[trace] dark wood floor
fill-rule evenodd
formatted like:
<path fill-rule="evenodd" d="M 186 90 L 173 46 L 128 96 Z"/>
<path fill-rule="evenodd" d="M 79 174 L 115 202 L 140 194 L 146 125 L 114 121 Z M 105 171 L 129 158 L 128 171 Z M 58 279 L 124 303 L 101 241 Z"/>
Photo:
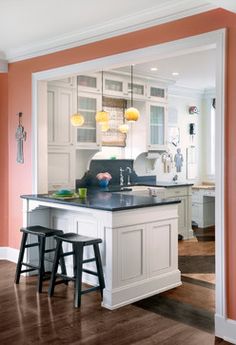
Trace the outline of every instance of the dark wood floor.
<path fill-rule="evenodd" d="M 106 310 L 100 306 L 99 294 L 95 292 L 82 296 L 82 307 L 77 310 L 73 308 L 73 288 L 61 285 L 57 286 L 55 296 L 51 300 L 47 296 L 47 292 L 37 295 L 35 288 L 35 278 L 22 278 L 20 284 L 16 286 L 13 282 L 15 269 L 15 264 L 5 261 L 0 261 L 0 344 L 4 345 L 53 344 L 106 345 L 151 345 L 155 344 L 168 345 L 206 345 L 217 344 L 224 345 L 228 344 L 220 339 L 216 339 L 213 334 L 206 332 L 183 323 L 157 314 L 144 309 L 136 305 L 129 305 L 113 311 Z"/>

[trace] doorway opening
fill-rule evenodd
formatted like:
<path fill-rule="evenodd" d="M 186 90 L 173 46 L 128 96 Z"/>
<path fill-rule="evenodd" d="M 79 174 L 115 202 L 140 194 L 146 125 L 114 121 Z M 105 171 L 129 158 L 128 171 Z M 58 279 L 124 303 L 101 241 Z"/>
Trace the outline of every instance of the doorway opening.
<path fill-rule="evenodd" d="M 216 136 L 220 139 L 216 141 L 216 167 L 215 182 L 216 186 L 215 193 L 215 225 L 216 247 L 216 305 L 215 314 L 219 316 L 225 317 L 225 302 L 224 253 L 224 63 L 225 41 L 225 33 L 224 30 L 213 32 L 181 40 L 118 55 L 71 66 L 56 69 L 49 71 L 37 73 L 33 74 L 33 112 L 34 150 L 33 155 L 34 169 L 33 192 L 48 192 L 48 166 L 44 159 L 48 149 L 48 136 L 47 132 L 40 132 L 40 128 L 47 119 L 45 109 L 47 105 L 47 92 L 48 82 L 55 80 L 61 80 L 71 76 L 91 74 L 103 70 L 105 65 L 108 70 L 114 69 L 118 69 L 131 64 L 141 64 L 147 61 L 154 61 L 156 57 L 165 59 L 170 56 L 179 56 L 183 54 L 200 51 L 204 51 L 205 46 L 209 49 L 215 49 L 216 55 L 216 81 L 215 98 L 217 99 L 216 106 Z M 135 145 L 130 145 L 133 149 Z"/>

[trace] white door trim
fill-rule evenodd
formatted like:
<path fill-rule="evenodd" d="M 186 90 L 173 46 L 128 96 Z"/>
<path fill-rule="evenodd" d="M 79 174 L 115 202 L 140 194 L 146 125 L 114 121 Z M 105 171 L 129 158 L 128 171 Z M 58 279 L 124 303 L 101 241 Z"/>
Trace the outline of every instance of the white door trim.
<path fill-rule="evenodd" d="M 166 57 L 199 50 L 206 49 L 206 47 L 216 47 L 217 62 L 216 83 L 216 96 L 217 100 L 216 107 L 216 114 L 217 118 L 216 125 L 216 212 L 216 316 L 226 318 L 226 302 L 225 279 L 225 235 L 224 194 L 224 171 L 225 143 L 224 126 L 225 120 L 224 116 L 225 112 L 225 55 L 226 29 L 222 29 L 179 40 L 115 55 L 49 70 L 35 73 L 32 75 L 33 91 L 33 133 L 32 137 L 33 143 L 33 193 L 46 191 L 39 189 L 37 170 L 41 160 L 45 160 L 45 156 L 39 157 L 37 153 L 39 144 L 37 130 L 39 121 L 37 99 L 38 87 L 42 81 L 64 78 L 76 74 L 89 72 L 89 74 L 105 68 L 116 68 L 126 64 L 139 63 L 146 61 L 150 61 L 156 57 Z"/>

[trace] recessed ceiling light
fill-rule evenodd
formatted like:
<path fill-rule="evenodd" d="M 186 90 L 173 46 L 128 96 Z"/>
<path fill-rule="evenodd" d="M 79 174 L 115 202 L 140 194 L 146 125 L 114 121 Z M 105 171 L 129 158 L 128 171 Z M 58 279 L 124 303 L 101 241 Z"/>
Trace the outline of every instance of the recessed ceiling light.
<path fill-rule="evenodd" d="M 157 67 L 153 67 L 149 69 L 152 71 L 157 71 L 159 69 Z"/>
<path fill-rule="evenodd" d="M 173 77 L 174 76 L 178 76 L 179 74 L 179 72 L 172 72 Z"/>

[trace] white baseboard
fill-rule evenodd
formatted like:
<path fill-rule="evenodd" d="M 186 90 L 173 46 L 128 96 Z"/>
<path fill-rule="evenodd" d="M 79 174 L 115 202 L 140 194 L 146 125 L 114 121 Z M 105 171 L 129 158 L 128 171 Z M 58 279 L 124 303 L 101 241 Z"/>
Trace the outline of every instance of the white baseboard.
<path fill-rule="evenodd" d="M 227 319 L 219 315 L 215 315 L 215 330 L 216 336 L 221 338 L 233 344 L 236 344 L 236 321 L 229 319 Z"/>
<path fill-rule="evenodd" d="M 12 248 L 8 247 L 0 247 L 0 260 L 7 260 L 16 263 L 18 259 L 19 254 L 19 250 L 17 249 Z"/>

